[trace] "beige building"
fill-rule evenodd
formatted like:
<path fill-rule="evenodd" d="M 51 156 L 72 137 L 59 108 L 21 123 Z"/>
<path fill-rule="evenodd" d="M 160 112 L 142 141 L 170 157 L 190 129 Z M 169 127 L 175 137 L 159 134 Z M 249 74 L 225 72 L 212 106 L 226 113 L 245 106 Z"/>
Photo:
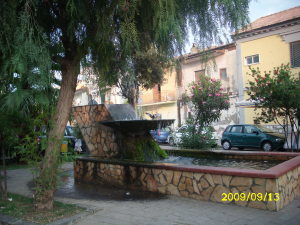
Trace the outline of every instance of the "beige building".
<path fill-rule="evenodd" d="M 190 53 L 184 56 L 181 64 L 182 72 L 182 81 L 184 89 L 188 88 L 189 84 L 194 81 L 197 81 L 200 74 L 204 74 L 207 76 L 221 81 L 224 92 L 228 93 L 230 97 L 230 107 L 228 111 L 223 111 L 220 120 L 213 125 L 220 137 L 227 125 L 239 123 L 239 108 L 236 107 L 235 104 L 238 100 L 238 77 L 236 71 L 236 48 L 234 43 L 225 45 L 211 48 L 205 51 L 200 51 L 194 45 Z M 182 122 L 187 118 L 189 113 L 189 109 L 185 106 L 181 110 Z"/>
<path fill-rule="evenodd" d="M 100 104 L 101 102 L 101 98 L 99 90 L 97 83 L 97 78 L 95 74 L 94 76 L 92 69 L 88 68 L 82 68 L 79 75 L 78 74 L 78 79 L 77 83 L 76 90 L 73 101 L 73 106 L 79 106 L 91 104 Z"/>
<path fill-rule="evenodd" d="M 176 119 L 175 124 L 176 127 L 182 125 L 188 117 L 190 112 L 187 106 L 182 104 L 181 97 L 192 81 L 197 81 L 199 75 L 204 74 L 212 78 L 220 79 L 225 92 L 229 93 L 230 97 L 231 106 L 229 110 L 222 113 L 221 120 L 215 124 L 215 128 L 220 135 L 228 124 L 234 124 L 239 122 L 238 113 L 239 109 L 235 106 L 235 102 L 238 101 L 238 95 L 236 67 L 236 51 L 235 44 L 229 44 L 202 51 L 198 50 L 195 46 L 191 49 L 191 53 L 187 54 L 180 58 L 180 68 L 175 69 L 175 67 L 171 68 L 166 71 L 163 84 L 156 85 L 154 89 L 141 91 L 140 101 L 139 105 L 144 113 L 160 114 L 162 119 Z"/>
<path fill-rule="evenodd" d="M 100 91 L 100 89 L 98 85 L 97 74 L 96 76 L 91 68 L 82 68 L 78 77 L 78 78 L 75 95 L 74 94 L 73 106 L 79 106 L 97 104 L 122 104 L 126 103 L 126 99 L 123 98 L 120 94 L 120 90 L 116 86 L 110 87 L 104 90 L 104 89 Z"/>

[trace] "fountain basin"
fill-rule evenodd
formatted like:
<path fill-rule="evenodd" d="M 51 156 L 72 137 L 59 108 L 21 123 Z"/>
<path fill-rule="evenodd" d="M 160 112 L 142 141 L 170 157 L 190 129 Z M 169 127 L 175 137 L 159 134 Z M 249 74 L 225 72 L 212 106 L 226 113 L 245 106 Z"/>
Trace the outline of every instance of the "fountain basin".
<path fill-rule="evenodd" d="M 172 154 L 202 158 L 218 158 L 248 160 L 279 160 L 284 161 L 266 170 L 248 169 L 209 166 L 181 165 L 172 163 L 154 162 L 155 163 L 124 160 L 120 158 L 143 159 L 154 159 L 153 155 L 163 158 L 165 154 L 153 140 L 148 130 L 158 127 L 162 127 L 169 124 L 173 120 L 138 120 L 132 108 L 128 105 L 94 105 L 73 108 L 73 114 L 82 132 L 84 139 L 88 146 L 91 156 L 76 158 L 74 170 L 74 177 L 77 182 L 102 183 L 108 183 L 118 187 L 149 191 L 164 194 L 169 194 L 201 200 L 212 201 L 227 204 L 233 204 L 266 210 L 277 211 L 289 204 L 300 192 L 300 154 L 294 153 L 259 152 L 238 152 L 187 151 L 173 151 Z"/>
<path fill-rule="evenodd" d="M 225 204 L 233 204 L 266 210 L 277 211 L 289 204 L 299 193 L 300 189 L 300 155 L 296 153 L 255 153 L 224 154 L 209 152 L 202 152 L 205 155 L 228 158 L 251 159 L 255 158 L 265 160 L 286 160 L 277 165 L 266 170 L 245 169 L 205 166 L 182 165 L 167 163 L 153 163 L 102 159 L 99 157 L 81 157 L 76 160 L 74 174 L 77 182 L 109 183 L 116 186 L 155 192 L 165 194 L 169 194 L 201 200 L 219 202 Z M 221 201 L 224 193 L 228 195 L 230 193 L 239 195 L 243 193 L 251 198 L 243 201 L 241 200 Z M 269 197 L 259 201 L 257 198 L 258 194 Z M 274 200 L 275 193 L 279 195 L 279 199 Z"/>
<path fill-rule="evenodd" d="M 109 121 L 102 121 L 98 123 L 100 124 L 118 130 L 122 132 L 133 133 L 147 133 L 151 130 L 157 129 L 159 127 L 165 127 L 171 125 L 176 120 L 172 119 L 162 119 L 160 120 L 129 120 Z"/>

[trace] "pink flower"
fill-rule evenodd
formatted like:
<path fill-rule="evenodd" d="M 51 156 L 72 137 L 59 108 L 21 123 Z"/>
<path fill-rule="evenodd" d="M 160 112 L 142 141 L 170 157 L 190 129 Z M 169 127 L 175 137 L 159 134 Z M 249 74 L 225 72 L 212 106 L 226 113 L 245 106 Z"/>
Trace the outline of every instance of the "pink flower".
<path fill-rule="evenodd" d="M 203 104 L 206 104 L 206 101 L 203 101 Z"/>
<path fill-rule="evenodd" d="M 195 86 L 192 86 L 192 89 L 195 89 Z"/>
<path fill-rule="evenodd" d="M 225 88 L 220 88 L 220 91 L 223 91 L 224 89 Z"/>
<path fill-rule="evenodd" d="M 207 96 L 212 96 L 212 94 L 210 94 Z"/>
<path fill-rule="evenodd" d="M 215 78 L 211 78 L 212 83 L 213 82 L 216 82 L 216 79 Z"/>
<path fill-rule="evenodd" d="M 202 90 L 201 86 L 200 88 L 199 86 L 198 90 Z"/>
<path fill-rule="evenodd" d="M 216 93 L 215 96 L 221 96 L 221 93 Z"/>

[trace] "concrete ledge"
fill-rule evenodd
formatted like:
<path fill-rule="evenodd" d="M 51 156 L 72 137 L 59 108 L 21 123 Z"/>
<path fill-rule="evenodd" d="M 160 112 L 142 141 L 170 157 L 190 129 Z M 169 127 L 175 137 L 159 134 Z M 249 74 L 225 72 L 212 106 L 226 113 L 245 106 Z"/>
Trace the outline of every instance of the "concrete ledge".
<path fill-rule="evenodd" d="M 74 176 L 76 181 L 81 182 L 88 182 L 97 184 L 102 183 L 108 183 L 116 186 L 142 190 L 191 198 L 199 200 L 212 201 L 227 204 L 232 204 L 273 211 L 278 211 L 290 203 L 296 196 L 300 194 L 300 156 L 296 157 L 267 170 L 242 169 L 202 166 L 191 166 L 162 163 L 150 163 L 134 162 L 115 160 L 103 160 L 96 157 L 83 157 L 76 159 L 74 170 Z M 224 199 L 224 196 L 236 196 L 230 199 L 229 197 Z"/>
<path fill-rule="evenodd" d="M 245 169 L 232 168 L 222 167 L 200 166 L 184 165 L 179 165 L 168 163 L 148 163 L 131 161 L 115 160 L 106 160 L 99 157 L 91 156 L 81 157 L 77 158 L 82 161 L 97 162 L 116 165 L 132 166 L 141 167 L 162 169 L 187 172 L 206 173 L 224 175 L 238 176 L 260 178 L 277 178 L 285 173 L 294 169 L 300 166 L 300 154 L 292 155 L 297 156 L 269 169 L 265 170 Z M 278 153 L 270 153 L 266 155 L 274 156 L 275 160 Z M 279 156 L 283 156 L 285 154 L 279 154 Z M 287 155 L 290 156 L 290 154 Z"/>

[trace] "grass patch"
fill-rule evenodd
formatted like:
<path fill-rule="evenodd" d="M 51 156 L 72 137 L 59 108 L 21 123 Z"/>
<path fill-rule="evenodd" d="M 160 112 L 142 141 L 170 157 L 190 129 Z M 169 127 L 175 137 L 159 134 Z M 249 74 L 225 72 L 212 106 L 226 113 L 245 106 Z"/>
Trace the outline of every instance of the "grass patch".
<path fill-rule="evenodd" d="M 0 200 L 0 213 L 27 221 L 32 222 L 39 224 L 46 224 L 63 218 L 72 216 L 81 212 L 85 210 L 85 209 L 72 204 L 67 204 L 55 201 L 54 204 L 54 209 L 51 211 L 38 211 L 34 210 L 33 205 L 33 200 L 34 199 L 15 194 L 9 193 L 7 197 L 12 199 L 12 201 L 6 201 Z"/>

